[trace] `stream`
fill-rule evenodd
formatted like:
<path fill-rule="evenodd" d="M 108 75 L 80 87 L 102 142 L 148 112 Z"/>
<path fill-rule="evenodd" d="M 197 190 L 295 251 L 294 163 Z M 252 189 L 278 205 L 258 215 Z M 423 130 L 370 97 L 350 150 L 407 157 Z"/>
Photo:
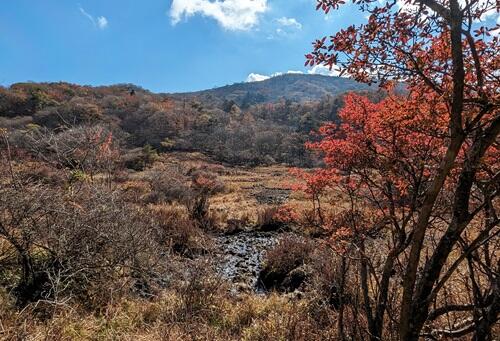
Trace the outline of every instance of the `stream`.
<path fill-rule="evenodd" d="M 259 273 L 262 269 L 262 264 L 264 260 L 266 251 L 276 245 L 282 232 L 268 232 L 252 231 L 250 232 L 242 232 L 231 235 L 223 235 L 216 237 L 216 243 L 220 259 L 218 263 L 218 270 L 222 276 L 224 278 L 233 284 L 233 290 L 237 292 L 240 291 L 261 291 L 258 284 Z"/>

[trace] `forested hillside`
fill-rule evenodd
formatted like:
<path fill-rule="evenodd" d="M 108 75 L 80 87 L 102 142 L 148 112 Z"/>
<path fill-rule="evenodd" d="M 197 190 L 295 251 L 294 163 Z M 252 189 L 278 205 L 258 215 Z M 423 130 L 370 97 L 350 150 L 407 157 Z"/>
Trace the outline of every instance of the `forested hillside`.
<path fill-rule="evenodd" d="M 0 126 L 16 130 L 19 135 L 27 131 L 54 130 L 59 133 L 68 127 L 102 125 L 109 128 L 127 151 L 148 146 L 160 151 L 200 151 L 217 160 L 233 164 L 249 165 L 283 163 L 294 165 L 312 165 L 313 160 L 304 149 L 304 142 L 308 139 L 311 131 L 317 129 L 323 122 L 336 121 L 338 109 L 342 106 L 342 95 L 348 90 L 367 91 L 368 87 L 349 79 L 322 76 L 284 75 L 261 82 L 243 83 L 197 93 L 183 94 L 155 94 L 133 85 L 120 85 L 101 87 L 82 86 L 65 83 L 19 83 L 0 90 Z M 128 159 L 135 158 L 132 152 Z M 372 97 L 379 96 L 373 91 Z"/>
<path fill-rule="evenodd" d="M 207 99 L 208 101 L 219 100 L 232 100 L 240 106 L 244 108 L 256 103 L 275 102 L 283 98 L 291 100 L 295 102 L 301 102 L 309 100 L 320 100 L 327 96 L 335 96 L 350 91 L 368 90 L 375 88 L 348 78 L 332 77 L 321 75 L 287 74 L 276 76 L 261 82 L 239 83 L 218 88 L 185 94 L 181 94 L 181 96 L 193 96 Z"/>

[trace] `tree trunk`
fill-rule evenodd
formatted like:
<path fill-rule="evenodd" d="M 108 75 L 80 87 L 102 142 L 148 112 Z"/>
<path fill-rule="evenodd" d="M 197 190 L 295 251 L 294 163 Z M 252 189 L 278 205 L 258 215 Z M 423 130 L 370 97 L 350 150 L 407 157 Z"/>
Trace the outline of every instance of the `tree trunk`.
<path fill-rule="evenodd" d="M 341 262 L 341 266 L 340 270 L 341 274 L 341 281 L 340 279 L 338 294 L 339 292 L 339 304 L 338 321 L 337 325 L 338 331 L 338 340 L 343 341 L 346 339 L 344 329 L 344 308 L 345 310 L 344 303 L 344 291 L 346 272 L 346 258 L 342 255 Z"/>
<path fill-rule="evenodd" d="M 451 141 L 445 156 L 430 188 L 427 192 L 415 227 L 408 264 L 403 280 L 403 294 L 400 321 L 400 339 L 406 341 L 417 341 L 421 327 L 414 319 L 422 320 L 422 316 L 414 316 L 414 293 L 418 267 L 420 262 L 420 255 L 428 223 L 434 204 L 448 174 L 457 156 L 465 137 L 462 128 L 465 71 L 464 66 L 462 40 L 462 14 L 458 0 L 450 0 L 450 16 L 446 19 L 450 28 L 450 40 L 453 70 L 453 87 L 450 117 L 450 127 Z"/>

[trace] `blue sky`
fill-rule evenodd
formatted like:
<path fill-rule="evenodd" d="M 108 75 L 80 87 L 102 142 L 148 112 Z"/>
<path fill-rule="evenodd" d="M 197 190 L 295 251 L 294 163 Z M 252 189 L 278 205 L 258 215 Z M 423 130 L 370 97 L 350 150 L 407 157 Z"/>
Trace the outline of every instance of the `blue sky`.
<path fill-rule="evenodd" d="M 297 71 L 308 72 L 303 66 L 305 53 L 309 52 L 312 40 L 363 19 L 362 15 L 348 7 L 327 16 L 315 10 L 315 0 L 220 0 L 216 3 L 211 0 L 1 0 L 0 8 L 0 84 L 5 85 L 22 81 L 65 81 L 81 84 L 102 85 L 120 83 L 133 83 L 156 92 L 172 92 L 204 89 L 247 80 L 248 74 L 269 75 L 278 72 Z"/>

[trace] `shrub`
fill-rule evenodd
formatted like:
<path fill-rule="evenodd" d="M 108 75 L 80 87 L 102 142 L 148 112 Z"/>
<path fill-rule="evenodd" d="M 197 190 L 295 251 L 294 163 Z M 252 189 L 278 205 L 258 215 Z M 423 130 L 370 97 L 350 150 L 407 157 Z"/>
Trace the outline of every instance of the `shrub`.
<path fill-rule="evenodd" d="M 120 156 L 118 143 L 113 136 L 113 132 L 108 128 L 103 126 L 96 125 L 94 126 L 76 126 L 60 131 L 49 130 L 45 128 L 28 131 L 22 135 L 17 135 L 14 141 L 15 145 L 30 152 L 31 155 L 39 161 L 47 163 L 56 168 L 82 172 L 87 174 L 92 178 L 95 173 L 102 172 L 107 172 L 109 177 L 118 165 Z"/>
<path fill-rule="evenodd" d="M 267 207 L 263 209 L 258 212 L 257 222 L 257 226 L 262 230 L 267 231 L 271 231 L 286 227 L 293 223 L 297 222 L 299 218 L 298 214 L 296 213 L 294 209 L 288 206 L 281 206 L 279 207 Z"/>
<path fill-rule="evenodd" d="M 27 163 L 20 167 L 19 172 L 19 176 L 24 183 L 38 183 L 57 187 L 65 184 L 68 180 L 67 175 L 62 172 L 56 168 L 49 165 L 42 163 L 34 162 L 32 163 Z"/>
<path fill-rule="evenodd" d="M 156 238 L 159 243 L 167 246 L 173 251 L 184 256 L 193 257 L 197 255 L 205 253 L 209 247 L 210 243 L 208 239 L 194 221 L 190 220 L 185 210 L 180 206 L 162 206 L 153 207 L 149 213 L 157 222 L 157 227 Z"/>
<path fill-rule="evenodd" d="M 62 126 L 71 126 L 83 124 L 94 124 L 102 119 L 102 108 L 86 99 L 76 97 L 71 100 L 60 105 L 53 105 L 56 103 L 49 103 L 52 105 L 45 108 L 45 106 L 33 116 L 35 123 L 51 128 L 56 128 Z"/>
<path fill-rule="evenodd" d="M 212 265 L 208 262 L 199 262 L 188 270 L 187 278 L 175 289 L 180 297 L 180 304 L 176 313 L 177 319 L 181 321 L 189 321 L 191 324 L 195 319 L 206 320 L 214 320 L 219 319 L 222 312 L 220 302 L 221 298 L 225 296 L 224 292 L 228 289 L 222 285 L 222 279 L 210 271 Z"/>
<path fill-rule="evenodd" d="M 148 202 L 161 203 L 174 203 L 172 202 L 185 203 L 190 199 L 191 191 L 188 181 L 188 177 L 185 176 L 180 169 L 174 166 L 162 165 L 155 166 L 148 172 L 146 177 L 151 186 L 151 192 L 147 199 Z"/>
<path fill-rule="evenodd" d="M 16 187 L 2 185 L 0 189 L 0 241 L 7 244 L 14 255 L 6 265 L 5 271 L 12 273 L 10 285 L 20 305 L 41 300 L 57 304 L 57 300 L 63 299 L 74 300 L 91 307 L 104 305 L 111 299 L 125 293 L 137 283 L 146 281 L 153 283 L 162 267 L 158 259 L 166 255 L 167 248 L 154 239 L 155 225 L 152 221 L 144 218 L 146 212 L 123 201 L 118 193 L 101 187 L 84 186 L 77 192 L 72 194 L 39 185 Z"/>
<path fill-rule="evenodd" d="M 196 169 L 187 173 L 191 176 L 190 196 L 187 199 L 186 204 L 191 218 L 198 223 L 201 228 L 214 228 L 217 221 L 215 214 L 210 214 L 209 209 L 210 204 L 209 199 L 212 196 L 224 190 L 224 185 L 214 173 Z"/>
<path fill-rule="evenodd" d="M 313 248 L 312 243 L 295 236 L 287 235 L 281 239 L 276 246 L 267 252 L 264 267 L 260 274 L 259 279 L 260 284 L 267 290 L 274 289 L 281 291 L 292 291 L 298 288 L 309 276 L 309 270 L 304 266 L 309 258 Z"/>
<path fill-rule="evenodd" d="M 268 230 L 266 231 L 274 230 L 278 229 L 283 226 L 283 224 L 275 219 L 278 208 L 276 207 L 266 207 L 266 208 L 259 210 L 258 214 L 257 215 L 257 226 L 262 230 Z"/>

